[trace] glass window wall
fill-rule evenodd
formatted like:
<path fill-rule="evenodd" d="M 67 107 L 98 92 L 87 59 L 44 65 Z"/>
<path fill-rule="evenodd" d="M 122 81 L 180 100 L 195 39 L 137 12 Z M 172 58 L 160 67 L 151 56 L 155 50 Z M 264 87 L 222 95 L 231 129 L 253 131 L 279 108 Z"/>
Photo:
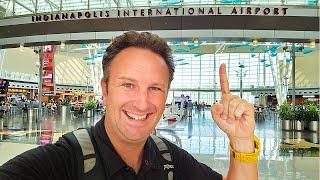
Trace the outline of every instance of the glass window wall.
<path fill-rule="evenodd" d="M 220 100 L 220 96 L 219 68 L 220 64 L 225 63 L 227 66 L 227 71 L 230 89 L 233 90 L 235 95 L 240 95 L 239 91 L 240 89 L 240 80 L 242 77 L 242 85 L 243 89 L 261 88 L 274 86 L 273 78 L 271 68 L 269 64 L 270 55 L 266 53 L 222 53 L 218 54 L 206 54 L 199 56 L 196 54 L 175 54 L 176 71 L 171 86 L 172 89 L 181 89 L 186 91 L 171 91 L 168 96 L 168 102 L 172 101 L 173 96 L 179 96 L 182 94 L 190 96 L 193 101 L 204 102 L 211 104 L 216 100 Z M 251 92 L 243 92 L 243 98 L 253 103 L 254 98 L 251 94 Z M 278 53 L 279 59 L 285 58 L 289 54 Z M 200 92 L 196 92 L 197 89 L 201 90 Z"/>

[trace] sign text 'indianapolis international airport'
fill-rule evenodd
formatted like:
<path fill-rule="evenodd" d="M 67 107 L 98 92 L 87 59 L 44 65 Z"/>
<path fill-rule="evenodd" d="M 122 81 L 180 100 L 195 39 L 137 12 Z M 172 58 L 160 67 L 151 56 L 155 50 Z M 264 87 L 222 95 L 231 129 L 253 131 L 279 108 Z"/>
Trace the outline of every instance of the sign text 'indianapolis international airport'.
<path fill-rule="evenodd" d="M 124 9 L 112 10 L 90 11 L 66 12 L 52 14 L 48 14 L 36 15 L 32 16 L 32 22 L 39 22 L 58 21 L 69 20 L 86 19 L 109 18 L 114 18 L 137 17 L 152 17 L 175 16 L 188 16 L 219 15 L 248 15 L 271 16 L 286 16 L 288 8 L 284 7 L 279 8 L 275 7 L 234 7 L 186 7 L 160 8 L 138 9 Z"/>

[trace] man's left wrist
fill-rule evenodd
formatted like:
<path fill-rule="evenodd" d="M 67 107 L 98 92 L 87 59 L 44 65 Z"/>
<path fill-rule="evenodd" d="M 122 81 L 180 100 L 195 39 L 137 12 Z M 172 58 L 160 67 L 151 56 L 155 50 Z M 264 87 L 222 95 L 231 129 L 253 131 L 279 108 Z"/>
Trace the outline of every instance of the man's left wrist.
<path fill-rule="evenodd" d="M 237 152 L 249 153 L 253 153 L 255 150 L 254 135 L 252 135 L 252 136 L 244 138 L 233 137 L 231 138 L 229 137 L 231 147 Z"/>

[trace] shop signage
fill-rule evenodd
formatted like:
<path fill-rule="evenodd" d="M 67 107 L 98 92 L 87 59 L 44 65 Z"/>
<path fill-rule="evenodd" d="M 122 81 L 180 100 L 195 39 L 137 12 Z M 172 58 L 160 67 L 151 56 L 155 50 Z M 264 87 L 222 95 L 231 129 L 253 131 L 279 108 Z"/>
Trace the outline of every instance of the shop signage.
<path fill-rule="evenodd" d="M 8 92 L 11 93 L 27 93 L 27 90 L 23 89 L 19 89 L 12 88 L 8 89 Z"/>
<path fill-rule="evenodd" d="M 221 15 L 247 15 L 270 16 L 286 16 L 288 9 L 287 7 L 245 7 L 235 6 L 233 7 L 182 7 L 160 8 L 138 9 L 124 9 L 112 10 L 90 11 L 66 12 L 52 14 L 48 14 L 36 15 L 32 16 L 32 22 L 39 22 L 62 21 L 67 20 L 88 19 L 111 18 L 141 17 L 152 17 L 175 16 L 188 16 Z"/>

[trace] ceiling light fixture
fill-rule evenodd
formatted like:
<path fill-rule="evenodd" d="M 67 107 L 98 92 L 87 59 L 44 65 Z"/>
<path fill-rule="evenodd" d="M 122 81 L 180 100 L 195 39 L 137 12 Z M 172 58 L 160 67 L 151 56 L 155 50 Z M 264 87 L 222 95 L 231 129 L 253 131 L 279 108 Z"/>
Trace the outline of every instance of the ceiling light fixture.
<path fill-rule="evenodd" d="M 24 43 L 20 43 L 20 49 L 19 47 L 20 51 L 22 51 L 24 50 Z"/>
<path fill-rule="evenodd" d="M 315 48 L 316 44 L 315 40 L 311 40 L 310 45 L 311 48 Z"/>
<path fill-rule="evenodd" d="M 199 42 L 199 38 L 198 37 L 194 37 L 193 40 L 194 44 L 198 44 Z"/>
<path fill-rule="evenodd" d="M 257 46 L 258 40 L 256 39 L 255 38 L 252 42 L 253 46 Z"/>
<path fill-rule="evenodd" d="M 63 41 L 62 40 L 60 45 L 61 49 L 64 49 L 65 47 L 65 42 Z"/>

